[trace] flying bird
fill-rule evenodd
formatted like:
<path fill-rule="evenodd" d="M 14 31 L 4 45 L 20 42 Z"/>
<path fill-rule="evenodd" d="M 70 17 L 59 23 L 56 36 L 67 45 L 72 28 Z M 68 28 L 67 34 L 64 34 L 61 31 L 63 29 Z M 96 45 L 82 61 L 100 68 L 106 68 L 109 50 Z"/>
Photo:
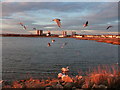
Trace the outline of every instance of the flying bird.
<path fill-rule="evenodd" d="M 27 29 L 26 26 L 24 26 L 22 27 L 26 30 Z"/>
<path fill-rule="evenodd" d="M 52 40 L 52 43 L 56 41 L 54 40 Z"/>
<path fill-rule="evenodd" d="M 19 24 L 22 26 L 24 26 L 23 23 L 20 22 Z"/>
<path fill-rule="evenodd" d="M 114 26 L 109 26 L 105 29 L 107 30 L 112 27 Z"/>
<path fill-rule="evenodd" d="M 36 28 L 33 28 L 33 30 L 36 30 Z"/>
<path fill-rule="evenodd" d="M 48 43 L 48 47 L 52 46 L 50 45 L 52 44 Z"/>
<path fill-rule="evenodd" d="M 67 42 L 66 42 L 62 44 L 61 48 L 65 48 L 63 47 L 68 44 Z"/>
<path fill-rule="evenodd" d="M 58 19 L 53 19 L 53 21 L 55 21 L 57 23 L 58 27 L 61 27 L 61 22 L 60 21 L 62 20 Z"/>
<path fill-rule="evenodd" d="M 24 24 L 20 22 L 19 24 L 23 27 L 23 29 L 27 30 L 25 29 L 27 29 L 25 25 Z"/>
<path fill-rule="evenodd" d="M 82 26 L 84 27 L 88 26 L 88 21 L 86 21 L 86 23 Z"/>

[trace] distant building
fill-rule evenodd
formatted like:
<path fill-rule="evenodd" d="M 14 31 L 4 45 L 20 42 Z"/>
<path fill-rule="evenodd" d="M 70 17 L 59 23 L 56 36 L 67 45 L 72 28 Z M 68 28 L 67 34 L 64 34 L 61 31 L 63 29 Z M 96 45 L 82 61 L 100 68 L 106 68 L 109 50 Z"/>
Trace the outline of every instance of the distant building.
<path fill-rule="evenodd" d="M 77 34 L 75 33 L 77 32 L 72 32 L 71 36 L 72 34 L 72 36 Z"/>
<path fill-rule="evenodd" d="M 37 30 L 37 35 L 41 35 L 39 36 L 43 35 L 43 30 Z"/>
<path fill-rule="evenodd" d="M 66 37 L 67 35 L 67 31 L 62 31 L 62 34 L 58 36 L 61 37 Z"/>
<path fill-rule="evenodd" d="M 85 35 L 85 37 L 94 37 L 94 35 Z"/>
<path fill-rule="evenodd" d="M 67 31 L 62 31 L 62 35 L 64 36 L 67 36 Z"/>
<path fill-rule="evenodd" d="M 37 35 L 39 35 L 39 30 L 37 30 Z"/>
<path fill-rule="evenodd" d="M 120 35 L 116 35 L 116 38 L 120 38 Z"/>
<path fill-rule="evenodd" d="M 47 32 L 46 36 L 51 36 L 51 32 L 49 30 L 48 33 Z"/>
<path fill-rule="evenodd" d="M 105 38 L 105 35 L 101 35 L 102 38 Z"/>
<path fill-rule="evenodd" d="M 39 30 L 39 34 L 40 36 L 43 35 L 43 30 Z"/>
<path fill-rule="evenodd" d="M 84 35 L 73 35 L 73 37 L 80 38 L 84 37 Z"/>

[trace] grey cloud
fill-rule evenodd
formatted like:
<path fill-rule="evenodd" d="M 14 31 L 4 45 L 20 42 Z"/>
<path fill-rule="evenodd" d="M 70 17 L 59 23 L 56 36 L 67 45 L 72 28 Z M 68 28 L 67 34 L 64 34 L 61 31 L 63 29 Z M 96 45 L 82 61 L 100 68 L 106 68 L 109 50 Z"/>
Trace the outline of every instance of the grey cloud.
<path fill-rule="evenodd" d="M 37 2 L 36 4 L 35 2 L 29 3 L 22 2 L 20 3 L 3 3 L 3 16 L 9 16 L 15 13 L 31 11 L 35 11 L 48 10 L 54 11 L 54 14 L 59 14 L 59 13 L 61 14 L 62 24 L 62 29 L 67 29 L 71 30 L 71 29 L 75 30 L 86 29 L 93 29 L 97 30 L 98 28 L 103 29 L 105 28 L 104 24 L 107 24 L 109 22 L 114 22 L 112 21 L 117 20 L 117 3 L 111 2 L 113 3 L 105 2 L 98 3 L 90 2 L 89 3 L 87 2 L 73 3 L 47 3 L 49 2 L 45 3 Z M 28 24 L 30 28 L 35 27 L 42 29 L 44 29 L 44 26 L 47 26 L 56 27 L 55 29 L 57 29 L 57 27 L 50 21 L 47 20 L 48 18 L 47 19 L 39 17 L 35 17 L 30 19 L 31 16 L 32 18 L 32 15 L 25 15 L 30 18 L 24 20 L 23 22 Z M 47 22 L 50 22 L 50 24 L 42 25 L 36 25 L 34 24 L 32 27 L 31 23 L 35 23 L 39 20 Z M 87 28 L 83 28 L 82 26 L 85 21 L 89 20 L 89 25 L 91 25 Z M 89 11 L 85 13 L 87 15 L 78 15 L 77 14 L 78 12 L 82 14 L 83 11 Z M 76 15 L 76 16 L 73 17 L 68 14 L 75 13 Z M 99 24 L 103 24 L 104 25 L 99 25 Z M 46 12 L 45 14 L 47 14 Z M 59 16 L 61 15 L 57 15 Z M 62 16 L 63 15 L 65 16 Z"/>
<path fill-rule="evenodd" d="M 99 24 L 103 24 L 103 26 L 107 24 L 108 23 L 115 24 L 112 22 L 118 19 L 118 14 L 117 3 L 103 3 L 97 6 L 92 8 L 94 12 L 95 11 L 97 11 L 93 13 L 89 15 L 89 14 L 85 16 L 75 17 L 73 18 L 75 19 L 69 19 L 72 20 L 67 22 L 64 24 L 68 25 L 68 26 L 73 24 L 74 23 L 77 27 L 77 25 L 81 25 L 86 21 L 88 20 L 90 25 L 95 26 L 95 25 L 99 26 Z M 91 11 L 91 8 L 90 9 Z"/>
<path fill-rule="evenodd" d="M 29 11 L 34 10 L 32 11 L 36 10 L 40 10 L 42 9 L 46 10 L 44 9 L 49 10 L 51 10 L 59 12 L 75 12 L 82 11 L 86 9 L 93 8 L 97 5 L 98 5 L 98 3 L 86 2 L 85 3 L 81 2 L 72 2 L 68 3 L 64 2 L 60 3 L 61 2 L 57 3 L 59 2 L 13 2 L 15 3 L 11 2 L 4 2 L 2 5 L 3 12 L 3 16 L 8 15 L 10 15 L 14 13 L 21 12 Z"/>

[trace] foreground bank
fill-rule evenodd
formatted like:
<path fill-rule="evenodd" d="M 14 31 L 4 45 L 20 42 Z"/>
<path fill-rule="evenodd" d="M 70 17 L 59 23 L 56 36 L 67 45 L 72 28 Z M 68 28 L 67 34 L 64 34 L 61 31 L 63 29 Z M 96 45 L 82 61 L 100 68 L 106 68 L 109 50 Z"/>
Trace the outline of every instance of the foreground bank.
<path fill-rule="evenodd" d="M 30 78 L 25 80 L 17 80 L 10 83 L 8 81 L 4 81 L 2 82 L 3 86 L 2 87 L 3 89 L 18 88 L 36 88 L 49 89 L 47 90 L 51 89 L 62 88 L 62 89 L 66 88 L 70 88 L 71 90 L 71 88 L 75 90 L 75 89 L 79 89 L 90 88 L 90 89 L 95 88 L 120 88 L 120 72 L 117 65 L 111 66 L 107 66 L 103 65 L 105 66 L 98 66 L 98 68 L 94 69 L 91 71 L 87 72 L 85 76 L 80 75 L 74 76 L 68 75 L 63 78 L 64 79 L 56 78 L 52 79 L 48 78 L 47 80 L 43 80 L 42 78 L 42 80 Z"/>

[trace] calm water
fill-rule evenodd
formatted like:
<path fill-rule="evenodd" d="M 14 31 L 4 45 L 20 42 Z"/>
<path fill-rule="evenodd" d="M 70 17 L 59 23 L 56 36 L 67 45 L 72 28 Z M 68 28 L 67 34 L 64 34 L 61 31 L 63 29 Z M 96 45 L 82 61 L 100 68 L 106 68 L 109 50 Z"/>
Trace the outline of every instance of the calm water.
<path fill-rule="evenodd" d="M 67 38 L 53 38 L 57 41 L 53 43 L 50 41 L 53 39 L 49 38 L 37 38 L 17 37 L 3 37 L 2 40 L 3 40 L 2 43 L 2 58 L 3 66 L 2 70 L 3 75 L 3 79 L 6 80 L 24 79 L 28 77 L 38 78 L 57 77 L 57 73 L 60 72 L 61 72 L 61 68 L 64 67 L 69 66 L 70 68 L 70 73 L 73 75 L 77 74 L 80 70 L 84 71 L 88 70 L 89 67 L 97 66 L 99 64 L 116 64 L 118 61 L 118 45 L 114 45 L 110 44 L 97 42 L 93 41 L 83 40 L 79 40 Z M 51 43 L 51 47 L 48 47 L 47 44 L 49 42 Z M 63 43 L 67 43 L 64 47 L 63 44 Z M 63 45 L 63 48 L 60 47 L 62 47 Z"/>

